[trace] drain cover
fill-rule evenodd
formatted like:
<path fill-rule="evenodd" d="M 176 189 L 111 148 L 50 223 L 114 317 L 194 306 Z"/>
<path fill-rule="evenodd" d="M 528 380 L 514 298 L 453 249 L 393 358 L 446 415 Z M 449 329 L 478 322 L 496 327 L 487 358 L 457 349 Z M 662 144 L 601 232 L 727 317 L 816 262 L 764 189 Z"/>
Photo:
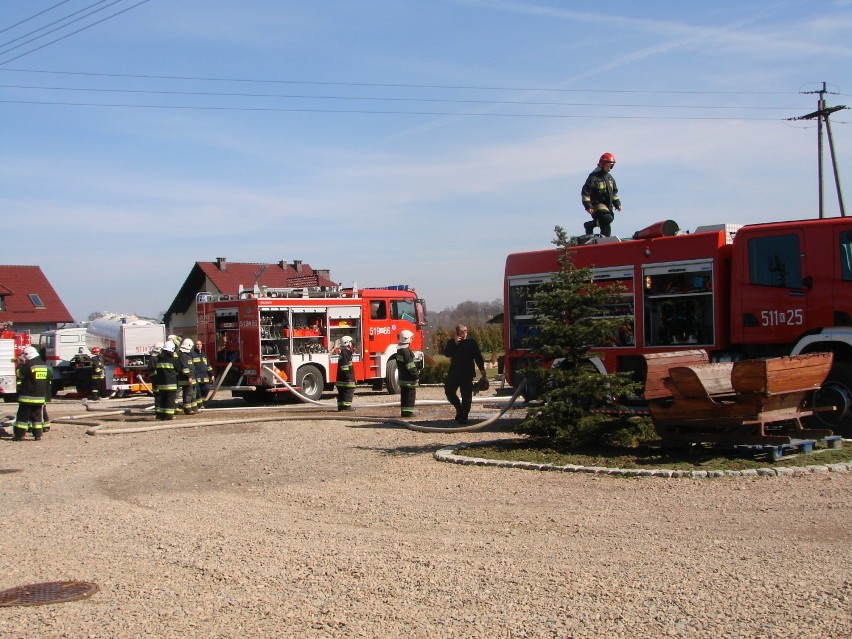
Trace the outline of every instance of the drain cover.
<path fill-rule="evenodd" d="M 15 587 L 4 591 L 0 591 L 0 606 L 32 606 L 81 600 L 89 597 L 98 591 L 98 586 L 90 582 L 68 581 L 55 581 Z"/>

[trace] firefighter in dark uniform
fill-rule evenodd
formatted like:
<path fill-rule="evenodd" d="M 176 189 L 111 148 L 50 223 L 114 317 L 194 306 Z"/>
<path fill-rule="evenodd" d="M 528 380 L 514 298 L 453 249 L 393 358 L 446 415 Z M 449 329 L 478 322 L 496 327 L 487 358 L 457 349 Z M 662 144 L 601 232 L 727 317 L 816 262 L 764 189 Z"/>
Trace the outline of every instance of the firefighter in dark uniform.
<path fill-rule="evenodd" d="M 195 372 L 192 355 L 191 353 L 194 345 L 192 339 L 186 338 L 181 343 L 179 351 L 179 363 L 177 367 L 178 377 L 178 385 L 182 392 L 183 409 L 183 413 L 189 415 L 196 413 L 196 400 L 195 395 L 196 391 Z"/>
<path fill-rule="evenodd" d="M 444 386 L 446 398 L 456 409 L 456 422 L 460 424 L 466 424 L 472 403 L 473 387 L 473 380 L 475 376 L 475 366 L 481 373 L 482 377 L 486 376 L 483 357 L 478 344 L 474 339 L 467 337 L 468 333 L 466 325 L 458 324 L 455 330 L 455 336 L 449 340 L 442 353 L 451 360 Z"/>
<path fill-rule="evenodd" d="M 337 403 L 338 411 L 353 411 L 356 409 L 352 405 L 356 385 L 354 372 L 352 363 L 354 348 L 354 339 L 350 336 L 343 336 L 340 341 L 340 351 L 335 385 L 337 389 L 338 393 Z"/>
<path fill-rule="evenodd" d="M 174 420 L 177 393 L 178 389 L 177 370 L 179 360 L 175 353 L 175 344 L 171 341 L 165 342 L 156 358 L 154 382 L 156 400 L 156 419 L 161 420 Z"/>
<path fill-rule="evenodd" d="M 191 354 L 195 372 L 196 390 L 196 411 L 201 411 L 204 407 L 204 403 L 209 392 L 212 384 L 214 370 L 207 357 L 203 352 L 203 342 L 197 338 L 194 343 L 195 347 Z"/>
<path fill-rule="evenodd" d="M 611 225 L 615 215 L 614 211 L 622 208 L 616 183 L 610 172 L 616 161 L 614 155 L 610 153 L 604 153 L 600 158 L 598 166 L 588 177 L 581 191 L 581 198 L 584 209 L 591 215 L 592 219 L 584 223 L 585 234 L 589 235 L 593 233 L 595 226 L 599 226 L 602 236 L 607 237 L 611 236 Z"/>
<path fill-rule="evenodd" d="M 164 345 L 164 342 L 157 342 L 151 349 L 149 353 L 148 366 L 148 378 L 151 382 L 152 392 L 154 399 L 154 408 L 155 414 L 159 413 L 158 409 L 160 404 L 159 405 L 160 396 L 157 390 L 156 379 L 157 365 L 157 361 Z"/>
<path fill-rule="evenodd" d="M 91 377 L 92 385 L 89 394 L 89 398 L 93 400 L 99 400 L 104 394 L 105 377 L 103 360 L 100 354 L 100 347 L 94 346 L 91 350 L 92 354 L 91 359 Z"/>
<path fill-rule="evenodd" d="M 402 330 L 398 336 L 398 347 L 395 356 L 399 378 L 400 391 L 401 412 L 402 418 L 412 418 L 415 414 L 416 392 L 420 372 L 410 346 L 414 334 L 409 330 Z"/>
<path fill-rule="evenodd" d="M 75 389 L 79 396 L 88 397 L 92 388 L 92 382 L 91 355 L 82 347 L 78 349 L 78 353 L 73 356 L 70 363 L 75 372 Z"/>
<path fill-rule="evenodd" d="M 23 440 L 27 432 L 31 430 L 35 440 L 41 440 L 44 428 L 46 398 L 50 392 L 50 371 L 33 346 L 27 346 L 22 351 L 21 362 L 17 370 L 18 409 L 13 430 L 13 440 L 18 441 Z"/>

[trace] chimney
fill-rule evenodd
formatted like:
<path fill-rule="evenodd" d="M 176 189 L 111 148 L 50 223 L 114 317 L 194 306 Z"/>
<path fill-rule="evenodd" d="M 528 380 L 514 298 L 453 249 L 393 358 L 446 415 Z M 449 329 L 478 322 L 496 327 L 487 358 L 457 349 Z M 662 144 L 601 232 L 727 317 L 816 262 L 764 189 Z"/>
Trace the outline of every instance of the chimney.
<path fill-rule="evenodd" d="M 298 274 L 302 274 L 302 261 L 300 260 L 294 260 L 293 265 L 294 268 Z"/>
<path fill-rule="evenodd" d="M 288 269 L 288 265 L 286 259 L 283 259 L 278 262 L 279 267 L 286 272 Z"/>
<path fill-rule="evenodd" d="M 227 268 L 226 258 L 224 257 L 217 257 L 216 260 L 216 265 L 219 269 L 220 271 L 225 272 Z"/>
<path fill-rule="evenodd" d="M 330 269 L 318 269 L 314 271 L 318 281 L 323 278 L 330 280 Z"/>

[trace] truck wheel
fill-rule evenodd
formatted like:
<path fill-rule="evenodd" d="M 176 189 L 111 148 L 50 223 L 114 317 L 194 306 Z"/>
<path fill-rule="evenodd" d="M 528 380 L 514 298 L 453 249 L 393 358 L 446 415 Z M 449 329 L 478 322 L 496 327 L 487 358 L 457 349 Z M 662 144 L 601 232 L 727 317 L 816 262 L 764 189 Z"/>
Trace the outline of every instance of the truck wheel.
<path fill-rule="evenodd" d="M 835 406 L 835 411 L 817 411 L 809 419 L 810 423 L 816 426 L 833 430 L 835 434 L 848 436 L 852 435 L 852 364 L 842 363 L 835 363 L 820 390 L 814 392 L 813 403 L 814 407 L 827 406 Z"/>
<path fill-rule="evenodd" d="M 297 371 L 296 382 L 296 386 L 300 388 L 300 394 L 312 400 L 319 400 L 324 389 L 324 381 L 322 373 L 320 369 L 313 365 L 307 365 L 302 367 Z"/>
<path fill-rule="evenodd" d="M 385 386 L 388 394 L 399 394 L 400 392 L 399 378 L 396 359 L 390 359 L 387 363 L 386 369 Z"/>

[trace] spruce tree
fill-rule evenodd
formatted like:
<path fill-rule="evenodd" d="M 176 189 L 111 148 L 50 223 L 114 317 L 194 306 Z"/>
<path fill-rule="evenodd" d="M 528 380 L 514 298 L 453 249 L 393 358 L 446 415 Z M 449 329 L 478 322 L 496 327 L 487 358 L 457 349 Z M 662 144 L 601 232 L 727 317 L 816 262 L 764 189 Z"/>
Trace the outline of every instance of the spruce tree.
<path fill-rule="evenodd" d="M 612 343 L 615 334 L 628 321 L 632 324 L 632 317 L 608 317 L 621 289 L 611 284 L 593 283 L 593 269 L 574 267 L 571 248 L 574 243 L 558 225 L 554 242 L 559 251 L 559 270 L 533 294 L 535 330 L 526 345 L 531 351 L 532 364 L 521 373 L 536 390 L 543 405 L 529 409 L 526 419 L 516 427 L 516 431 L 558 446 L 572 446 L 604 442 L 612 416 L 593 411 L 610 406 L 621 397 L 635 392 L 637 384 L 626 374 L 602 375 L 589 360 L 594 347 Z"/>

